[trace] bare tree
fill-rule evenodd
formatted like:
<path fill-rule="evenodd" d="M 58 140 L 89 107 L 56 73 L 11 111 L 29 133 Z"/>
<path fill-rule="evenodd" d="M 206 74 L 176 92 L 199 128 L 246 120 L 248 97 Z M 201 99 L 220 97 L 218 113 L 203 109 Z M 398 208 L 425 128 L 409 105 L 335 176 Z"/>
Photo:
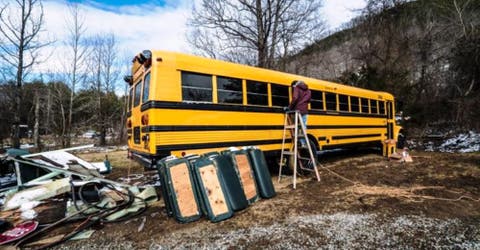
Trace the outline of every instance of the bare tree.
<path fill-rule="evenodd" d="M 323 30 L 324 25 L 319 12 L 321 1 L 297 0 L 202 0 L 199 6 L 195 6 L 192 17 L 189 21 L 191 27 L 187 39 L 201 54 L 215 58 L 219 58 L 242 63 L 253 64 L 261 67 L 270 68 L 276 67 L 276 61 L 296 51 L 307 42 L 315 40 Z"/>
<path fill-rule="evenodd" d="M 91 53 L 89 58 L 90 62 L 88 63 L 91 68 L 89 70 L 91 73 L 90 79 L 92 89 L 95 93 L 94 108 L 94 116 L 92 116 L 94 123 L 100 134 L 100 145 L 106 145 L 106 140 L 107 130 L 112 127 L 113 117 L 120 113 L 121 109 L 115 110 L 117 106 L 112 104 L 116 98 L 115 91 L 116 87 L 115 83 L 118 79 L 117 54 L 117 49 L 115 36 L 111 33 L 106 35 L 96 35 L 91 41 Z"/>
<path fill-rule="evenodd" d="M 71 90 L 68 108 L 68 117 L 66 125 L 66 145 L 68 148 L 71 144 L 72 122 L 74 111 L 73 109 L 76 90 L 78 83 L 84 80 L 85 74 L 84 74 L 86 58 L 87 58 L 88 48 L 85 44 L 84 39 L 85 28 L 84 25 L 84 19 L 81 13 L 81 11 L 77 3 L 73 3 L 69 5 L 69 15 L 66 21 L 66 28 L 68 31 L 68 37 L 65 44 L 67 45 L 69 54 L 64 66 L 67 73 L 67 78 L 68 84 Z"/>
<path fill-rule="evenodd" d="M 20 112 L 22 104 L 21 94 L 22 90 L 22 86 L 25 78 L 32 66 L 39 61 L 39 50 L 49 43 L 42 43 L 39 39 L 39 35 L 42 30 L 42 26 L 44 21 L 43 8 L 40 0 L 15 0 L 0 7 L 0 59 L 12 69 L 11 72 L 15 79 L 15 97 L 14 128 L 12 139 L 14 148 L 20 147 L 20 135 L 19 126 L 21 121 Z"/>

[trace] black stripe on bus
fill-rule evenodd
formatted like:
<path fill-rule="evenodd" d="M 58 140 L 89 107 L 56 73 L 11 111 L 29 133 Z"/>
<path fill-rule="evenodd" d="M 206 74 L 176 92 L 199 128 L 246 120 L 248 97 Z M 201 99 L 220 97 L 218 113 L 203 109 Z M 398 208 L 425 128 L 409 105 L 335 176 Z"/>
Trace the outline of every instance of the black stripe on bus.
<path fill-rule="evenodd" d="M 247 141 L 225 142 L 208 143 L 190 144 L 183 144 L 161 145 L 157 145 L 156 148 L 157 152 L 159 151 L 163 151 L 186 150 L 198 149 L 211 148 L 219 148 L 237 146 L 235 147 L 246 146 L 266 145 L 271 144 L 281 144 L 283 140 L 279 139 L 280 140 L 257 140 Z M 289 143 L 293 140 L 289 139 L 286 139 L 285 142 Z"/>
<path fill-rule="evenodd" d="M 318 137 L 318 140 L 321 141 L 326 141 L 327 139 L 327 137 L 323 136 L 322 137 Z"/>
<path fill-rule="evenodd" d="M 360 135 L 348 135 L 336 136 L 332 136 L 332 138 L 333 140 L 344 139 L 362 138 L 371 137 L 378 137 L 382 135 L 380 134 L 364 134 Z"/>
<path fill-rule="evenodd" d="M 266 107 L 254 106 L 232 105 L 221 104 L 205 103 L 181 102 L 155 101 L 151 100 L 141 105 L 141 112 L 151 109 L 175 109 L 198 110 L 223 111 L 246 112 L 274 113 L 285 113 L 282 107 Z M 349 112 L 323 111 L 319 110 L 309 110 L 309 114 L 314 115 L 344 116 L 361 117 L 369 117 L 386 118 L 386 115 L 378 114 L 353 113 Z"/>
<path fill-rule="evenodd" d="M 223 131 L 246 130 L 283 130 L 283 125 L 206 125 L 202 126 L 198 125 L 165 125 L 159 126 L 154 125 L 150 126 L 142 127 L 142 133 L 155 132 L 183 131 Z M 307 129 L 347 129 L 370 128 L 387 128 L 383 125 L 312 125 L 307 127 Z"/>

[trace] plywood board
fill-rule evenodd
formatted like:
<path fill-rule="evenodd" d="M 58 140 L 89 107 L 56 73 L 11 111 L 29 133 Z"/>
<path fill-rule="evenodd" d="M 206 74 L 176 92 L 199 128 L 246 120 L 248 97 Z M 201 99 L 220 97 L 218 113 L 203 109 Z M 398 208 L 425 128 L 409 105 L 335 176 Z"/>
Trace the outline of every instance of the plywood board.
<path fill-rule="evenodd" d="M 213 215 L 216 216 L 227 213 L 229 211 L 228 208 L 226 198 L 224 193 L 220 185 L 220 182 L 218 176 L 217 169 L 212 165 L 207 165 L 199 169 L 201 179 L 206 190 L 207 197 L 209 202 L 212 209 Z"/>
<path fill-rule="evenodd" d="M 195 197 L 193 189 L 193 184 L 191 181 L 188 167 L 186 163 L 182 163 L 175 166 L 170 167 L 169 169 L 172 183 L 177 200 L 177 203 L 182 217 L 189 217 L 193 216 L 198 215 L 198 208 Z"/>
<path fill-rule="evenodd" d="M 248 160 L 247 155 L 241 154 L 237 154 L 239 155 L 235 155 L 235 157 L 240 177 L 247 200 L 253 199 L 257 195 L 257 191 L 255 185 L 254 177 L 252 175 L 251 167 Z"/>

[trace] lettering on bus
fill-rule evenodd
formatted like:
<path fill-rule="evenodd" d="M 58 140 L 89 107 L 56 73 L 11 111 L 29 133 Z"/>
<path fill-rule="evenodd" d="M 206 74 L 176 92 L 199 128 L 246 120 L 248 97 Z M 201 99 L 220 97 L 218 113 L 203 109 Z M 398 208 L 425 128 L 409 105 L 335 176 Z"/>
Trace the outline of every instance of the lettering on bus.
<path fill-rule="evenodd" d="M 248 104 L 257 105 L 268 106 L 268 91 L 267 84 L 263 82 L 259 82 L 255 81 L 247 80 L 247 102 Z"/>
<path fill-rule="evenodd" d="M 201 74 L 189 72 L 181 72 L 182 94 L 182 101 L 212 102 L 212 76 L 210 75 Z"/>
<path fill-rule="evenodd" d="M 271 86 L 271 90 L 272 106 L 278 106 L 282 107 L 290 105 L 289 104 L 289 88 L 290 87 L 272 83 Z"/>
<path fill-rule="evenodd" d="M 242 80 L 241 79 L 218 76 L 217 77 L 217 89 L 218 103 L 237 104 L 243 104 L 242 84 Z"/>

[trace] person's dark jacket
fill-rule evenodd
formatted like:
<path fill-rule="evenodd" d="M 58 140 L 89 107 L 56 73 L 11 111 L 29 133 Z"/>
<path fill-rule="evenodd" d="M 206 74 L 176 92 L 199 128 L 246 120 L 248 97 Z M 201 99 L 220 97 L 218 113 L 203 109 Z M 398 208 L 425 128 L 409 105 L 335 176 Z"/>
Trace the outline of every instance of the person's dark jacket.
<path fill-rule="evenodd" d="M 301 114 L 307 114 L 308 112 L 308 105 L 310 101 L 311 97 L 311 92 L 308 88 L 308 86 L 303 82 L 299 82 L 293 89 L 293 95 L 292 100 L 289 106 L 290 111 L 291 110 L 296 110 L 300 111 Z"/>

